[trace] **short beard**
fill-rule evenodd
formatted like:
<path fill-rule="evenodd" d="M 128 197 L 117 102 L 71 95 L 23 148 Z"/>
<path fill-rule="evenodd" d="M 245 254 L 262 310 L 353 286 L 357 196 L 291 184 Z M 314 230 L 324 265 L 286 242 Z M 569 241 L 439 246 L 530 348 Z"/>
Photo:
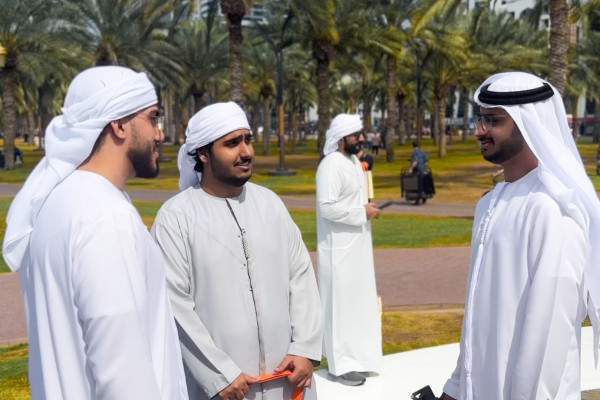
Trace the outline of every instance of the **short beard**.
<path fill-rule="evenodd" d="M 358 154 L 362 148 L 363 144 L 362 142 L 357 142 L 353 144 L 349 143 L 344 137 L 344 150 L 347 154 L 354 155 Z"/>
<path fill-rule="evenodd" d="M 505 162 L 521 152 L 525 146 L 525 141 L 519 129 L 516 125 L 516 123 L 511 133 L 510 137 L 503 142 L 495 153 L 487 155 L 483 155 L 483 158 L 487 161 L 499 165 Z"/>
<path fill-rule="evenodd" d="M 208 158 L 208 163 L 212 172 L 213 177 L 222 183 L 234 187 L 241 187 L 251 178 L 252 174 L 252 169 L 248 176 L 239 177 L 234 175 L 230 175 L 227 169 L 216 159 L 212 155 L 212 149 L 210 149 L 211 157 Z"/>
<path fill-rule="evenodd" d="M 132 165 L 136 177 L 143 178 L 153 178 L 159 175 L 159 169 L 158 160 L 154 161 L 153 157 L 154 153 L 155 143 L 154 141 L 149 142 L 144 145 L 141 145 L 139 136 L 136 130 L 133 131 L 133 146 L 128 149 L 127 155 Z"/>

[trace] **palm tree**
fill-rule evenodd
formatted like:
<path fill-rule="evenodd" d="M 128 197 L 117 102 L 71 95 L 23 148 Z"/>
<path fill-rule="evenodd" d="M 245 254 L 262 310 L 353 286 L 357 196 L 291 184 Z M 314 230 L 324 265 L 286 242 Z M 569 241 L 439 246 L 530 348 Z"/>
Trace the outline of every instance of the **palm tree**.
<path fill-rule="evenodd" d="M 284 50 L 294 44 L 295 38 L 292 33 L 294 22 L 294 15 L 291 8 L 282 3 L 273 3 L 270 8 L 269 16 L 264 24 L 259 22 L 253 23 L 259 36 L 257 43 L 262 41 L 266 42 L 274 54 L 276 62 L 276 71 L 277 75 L 276 86 L 277 94 L 276 98 L 277 102 L 278 132 L 279 161 L 278 172 L 284 175 L 287 170 L 285 163 L 285 143 L 284 120 L 284 86 L 283 88 L 284 76 L 283 66 L 284 60 Z"/>
<path fill-rule="evenodd" d="M 260 95 L 263 107 L 263 129 L 262 133 L 263 145 L 263 155 L 270 155 L 271 116 L 271 98 L 275 90 L 275 79 L 272 79 L 276 72 L 276 58 L 268 45 L 264 44 L 258 45 L 247 48 L 246 57 L 248 61 L 247 68 L 246 79 L 252 81 L 255 89 Z"/>
<path fill-rule="evenodd" d="M 464 16 L 460 1 L 445 1 L 438 15 L 434 16 L 428 24 L 427 29 L 423 29 L 420 34 L 428 50 L 429 61 L 426 73 L 431 76 L 435 109 L 434 136 L 438 138 L 438 156 L 443 157 L 446 153 L 446 143 L 445 124 L 446 106 L 451 92 L 458 85 L 463 64 L 468 57 L 466 42 L 466 33 L 460 29 L 458 22 Z"/>
<path fill-rule="evenodd" d="M 6 65 L 0 73 L 2 80 L 2 102 L 3 108 L 5 168 L 10 169 L 14 168 L 14 143 L 16 135 L 16 122 L 17 114 L 16 101 L 17 93 L 24 84 L 29 86 L 38 87 L 53 76 L 63 82 L 71 78 L 75 72 L 78 58 L 73 51 L 73 47 L 51 35 L 55 20 L 56 12 L 60 7 L 60 2 L 49 0 L 26 0 L 20 1 L 0 0 L 0 43 L 6 50 Z"/>
<path fill-rule="evenodd" d="M 183 79 L 179 80 L 178 89 L 184 94 L 183 98 L 191 97 L 192 109 L 196 112 L 208 104 L 211 88 L 225 85 L 227 80 L 225 73 L 228 67 L 227 34 L 216 21 L 216 14 L 217 8 L 215 5 L 202 20 L 194 22 L 190 21 L 180 26 L 173 35 L 173 41 L 177 51 L 177 56 L 183 67 Z"/>
<path fill-rule="evenodd" d="M 566 78 L 568 62 L 569 36 L 569 25 L 568 20 L 569 8 L 569 4 L 567 0 L 549 0 L 550 16 L 550 35 L 549 40 L 550 44 L 549 51 L 549 71 L 548 80 L 554 85 L 561 95 L 565 94 Z"/>
<path fill-rule="evenodd" d="M 314 103 L 316 96 L 315 86 L 312 79 L 314 68 L 314 60 L 297 44 L 289 48 L 284 61 L 284 85 L 287 91 L 286 106 L 289 112 L 291 147 L 291 152 L 295 153 L 298 131 L 298 118 L 300 117 L 300 122 L 305 124 L 305 109 Z"/>
<path fill-rule="evenodd" d="M 331 92 L 330 83 L 331 79 L 330 64 L 335 54 L 335 47 L 339 40 L 339 35 L 336 25 L 336 0 L 291 0 L 296 14 L 302 22 L 300 34 L 305 46 L 309 47 L 316 62 L 318 104 L 317 108 L 318 116 L 318 127 L 317 150 L 321 153 L 325 143 L 325 133 L 329 126 L 331 118 Z"/>
<path fill-rule="evenodd" d="M 242 45 L 243 41 L 242 26 L 242 21 L 246 13 L 250 6 L 251 1 L 247 0 L 220 0 L 222 13 L 226 16 L 229 33 L 229 47 L 230 95 L 230 99 L 237 103 L 241 103 L 242 99 Z"/>
<path fill-rule="evenodd" d="M 166 2 L 159 0 L 64 0 L 64 19 L 60 27 L 64 38 L 81 46 L 82 50 L 90 56 L 94 65 L 124 65 L 136 70 L 145 70 L 153 81 L 161 86 L 176 82 L 181 74 L 181 66 L 178 61 L 177 50 L 170 39 L 180 18 L 184 16 L 190 5 L 190 1 Z"/>

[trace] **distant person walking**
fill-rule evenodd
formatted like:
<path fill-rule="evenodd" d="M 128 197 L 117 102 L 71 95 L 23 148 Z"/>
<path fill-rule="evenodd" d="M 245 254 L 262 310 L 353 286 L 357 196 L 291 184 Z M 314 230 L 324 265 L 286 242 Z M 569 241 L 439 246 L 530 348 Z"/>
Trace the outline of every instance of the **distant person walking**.
<path fill-rule="evenodd" d="M 372 153 L 376 155 L 378 155 L 379 150 L 382 144 L 382 138 L 380 133 L 378 132 L 374 132 L 371 140 L 372 144 Z"/>
<path fill-rule="evenodd" d="M 432 179 L 430 184 L 428 181 L 428 185 L 425 185 L 425 176 L 426 170 L 427 156 L 425 152 L 419 148 L 419 140 L 415 140 L 412 145 L 413 149 L 411 155 L 411 164 L 409 168 L 409 173 L 416 173 L 417 177 L 418 196 L 415 202 L 418 206 L 420 199 L 424 205 L 425 204 L 433 186 Z M 427 186 L 428 192 L 427 194 L 424 193 L 425 186 Z"/>

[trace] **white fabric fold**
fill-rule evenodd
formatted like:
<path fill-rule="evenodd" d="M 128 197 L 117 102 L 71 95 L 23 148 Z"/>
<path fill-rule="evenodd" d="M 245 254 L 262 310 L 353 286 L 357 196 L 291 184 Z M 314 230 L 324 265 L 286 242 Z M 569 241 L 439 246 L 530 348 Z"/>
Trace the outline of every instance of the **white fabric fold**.
<path fill-rule="evenodd" d="M 37 216 L 48 195 L 54 187 L 69 175 L 89 156 L 100 133 L 109 122 L 122 118 L 157 103 L 156 91 L 145 73 L 137 73 L 127 68 L 114 66 L 88 68 L 74 78 L 66 94 L 65 105 L 62 109 L 63 114 L 54 118 L 46 129 L 45 136 L 45 156 L 34 169 L 11 204 L 7 217 L 7 227 L 3 244 L 3 255 L 11 270 L 16 271 L 21 267 L 29 244 L 29 238 Z"/>
<path fill-rule="evenodd" d="M 324 157 L 338 149 L 338 141 L 344 137 L 362 130 L 363 129 L 363 125 L 359 115 L 351 114 L 338 114 L 332 121 L 329 128 L 326 133 L 326 141 L 323 150 Z"/>
<path fill-rule="evenodd" d="M 209 144 L 222 137 L 234 131 L 241 129 L 247 129 L 251 131 L 245 112 L 234 102 L 228 102 L 226 103 L 216 103 L 208 106 L 199 111 L 189 120 L 186 132 L 186 138 L 185 143 L 179 148 L 177 163 L 180 174 L 179 186 L 180 192 L 200 181 L 202 175 L 194 170 L 195 163 L 194 157 L 189 155 L 195 150 Z"/>
<path fill-rule="evenodd" d="M 569 128 L 561 96 L 553 86 L 554 96 L 542 102 L 510 106 L 499 106 L 480 102 L 478 98 L 482 87 L 490 83 L 489 91 L 502 92 L 521 91 L 541 87 L 545 81 L 531 74 L 523 72 L 508 72 L 494 75 L 487 79 L 474 94 L 474 98 L 480 106 L 488 108 L 498 107 L 507 111 L 518 127 L 528 145 L 539 161 L 538 170 L 538 177 L 561 208 L 586 232 L 589 245 L 584 276 L 584 300 L 588 305 L 588 312 L 594 327 L 594 338 L 597 345 L 600 332 L 600 202 L 595 189 L 586 171 Z M 596 344 L 595 353 L 596 365 L 598 362 L 598 347 Z"/>

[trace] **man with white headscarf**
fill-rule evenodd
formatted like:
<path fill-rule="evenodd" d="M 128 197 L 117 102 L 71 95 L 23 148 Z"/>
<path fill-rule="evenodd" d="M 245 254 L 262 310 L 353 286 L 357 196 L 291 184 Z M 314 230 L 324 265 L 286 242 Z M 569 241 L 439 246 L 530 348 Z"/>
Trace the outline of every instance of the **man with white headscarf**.
<path fill-rule="evenodd" d="M 473 95 L 482 109 L 476 133 L 484 159 L 503 167 L 505 179 L 479 201 L 476 208 L 472 234 L 471 263 L 459 357 L 456 369 L 445 386 L 442 399 L 580 399 L 580 349 L 582 321 L 589 312 L 597 337 L 599 296 L 600 224 L 600 202 L 584 167 L 570 132 L 560 94 L 544 80 L 522 71 L 492 75 Z"/>
<path fill-rule="evenodd" d="M 329 373 L 340 383 L 351 386 L 363 384 L 370 373 L 379 371 L 382 362 L 381 327 L 376 288 L 370 220 L 382 211 L 367 199 L 367 181 L 357 155 L 364 143 L 363 125 L 358 115 L 340 114 L 333 119 L 327 132 L 323 159 L 318 168 L 316 176 L 316 200 L 318 255 L 318 283 L 325 316 L 324 341 L 324 354 L 327 359 Z"/>
<path fill-rule="evenodd" d="M 186 141 L 179 150 L 180 193 L 165 203 L 159 211 L 151 231 L 162 250 L 167 264 L 167 286 L 179 332 L 189 393 L 192 399 L 208 400 L 217 397 L 226 400 L 254 399 L 289 400 L 294 390 L 301 392 L 306 387 L 304 399 L 316 399 L 316 388 L 312 378 L 313 367 L 321 360 L 322 314 L 313 267 L 300 233 L 279 197 L 266 188 L 247 182 L 252 175 L 253 159 L 252 134 L 244 111 L 234 102 L 215 104 L 205 107 L 190 119 L 186 132 Z M 265 375 L 292 371 L 288 377 L 261 383 Z"/>
<path fill-rule="evenodd" d="M 158 174 L 157 147 L 163 136 L 160 130 L 156 91 L 146 75 L 121 67 L 96 67 L 83 71 L 74 78 L 68 89 L 62 113 L 51 121 L 46 131 L 46 154 L 30 175 L 10 206 L 3 250 L 4 258 L 13 271 L 19 271 L 24 296 L 29 340 L 29 379 L 32 399 L 188 399 L 175 324 L 166 293 L 164 266 L 158 249 L 124 190 L 127 178 L 134 175 L 148 177 Z"/>

